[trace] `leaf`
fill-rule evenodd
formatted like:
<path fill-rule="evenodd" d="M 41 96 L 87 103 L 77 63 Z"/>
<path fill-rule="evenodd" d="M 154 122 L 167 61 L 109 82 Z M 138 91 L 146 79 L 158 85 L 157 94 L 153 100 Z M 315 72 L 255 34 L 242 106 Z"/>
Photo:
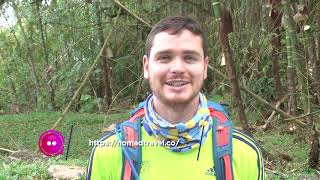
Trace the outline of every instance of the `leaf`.
<path fill-rule="evenodd" d="M 80 101 L 86 101 L 90 99 L 91 97 L 91 95 L 87 94 L 83 95 L 82 95 L 80 99 Z"/>
<path fill-rule="evenodd" d="M 293 16 L 294 21 L 296 22 L 300 22 L 304 21 L 309 17 L 305 14 L 302 14 L 299 12 L 297 13 Z"/>
<path fill-rule="evenodd" d="M 303 30 L 306 31 L 310 29 L 312 27 L 309 25 L 304 25 Z"/>
<path fill-rule="evenodd" d="M 219 65 L 224 66 L 226 65 L 225 61 L 225 57 L 224 54 L 222 54 L 221 63 L 221 64 Z"/>

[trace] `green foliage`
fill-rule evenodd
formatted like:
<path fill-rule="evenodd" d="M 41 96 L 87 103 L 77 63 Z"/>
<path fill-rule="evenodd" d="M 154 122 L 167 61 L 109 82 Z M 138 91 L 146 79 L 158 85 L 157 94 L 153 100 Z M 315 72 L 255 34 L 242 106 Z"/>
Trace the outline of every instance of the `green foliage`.
<path fill-rule="evenodd" d="M 295 134 L 283 132 L 283 128 L 284 129 L 288 128 L 276 122 L 271 125 L 270 129 L 264 132 L 258 132 L 254 133 L 255 139 L 263 146 L 265 150 L 273 155 L 274 159 L 273 161 L 266 161 L 265 166 L 277 172 L 276 174 L 270 173 L 267 174 L 267 179 L 306 179 L 316 179 L 316 171 L 307 168 L 308 154 L 309 149 L 308 144 L 303 138 L 305 134 L 299 131 Z M 293 159 L 292 161 L 288 161 L 283 158 L 283 155 L 286 155 Z"/>
<path fill-rule="evenodd" d="M 7 180 L 16 179 L 50 179 L 50 177 L 48 173 L 48 168 L 52 165 L 61 165 L 76 166 L 80 166 L 85 167 L 87 164 L 87 162 L 83 160 L 69 159 L 65 161 L 63 156 L 59 156 L 57 157 L 52 157 L 47 159 L 33 160 L 25 161 L 21 160 L 17 160 L 10 163 L 10 164 L 6 163 L 4 158 L 0 157 L 0 179 L 9 179 Z M 81 178 L 81 179 L 85 179 L 84 174 Z"/>
<path fill-rule="evenodd" d="M 129 57 L 120 58 L 116 60 L 116 64 L 114 64 L 113 69 L 113 74 L 117 74 L 117 76 L 114 76 L 112 80 L 114 82 L 116 82 L 116 86 L 114 88 L 114 92 L 118 92 L 123 88 L 135 81 L 141 77 L 142 67 L 142 60 L 135 60 L 135 57 L 133 57 L 127 56 Z M 138 83 L 136 83 L 129 87 L 128 87 L 122 95 L 122 97 L 130 97 L 130 94 L 134 94 L 135 91 L 137 87 Z"/>
<path fill-rule="evenodd" d="M 0 147 L 14 150 L 21 149 L 27 149 L 33 151 L 37 149 L 37 143 L 41 133 L 49 129 L 59 117 L 59 113 L 29 113 L 31 114 L 11 115 L 6 115 L 0 116 L 0 134 L 7 134 L 0 139 Z M 89 140 L 96 140 L 104 134 L 101 131 L 103 127 L 108 127 L 112 123 L 121 121 L 127 118 L 130 114 L 113 114 L 108 116 L 100 114 L 87 114 L 69 113 L 65 118 L 57 129 L 65 136 L 65 141 L 67 139 L 71 125 L 74 125 L 72 141 L 70 152 L 70 157 L 77 158 L 87 158 L 86 156 L 90 152 L 90 148 L 88 144 Z M 19 133 L 15 132 L 19 131 Z"/>
<path fill-rule="evenodd" d="M 15 9 L 17 19 L 21 24 L 17 23 L 14 27 L 0 30 L 1 46 L 0 56 L 2 60 L 0 65 L 0 92 L 5 102 L 0 102 L 0 108 L 7 113 L 15 98 L 17 103 L 23 111 L 62 110 L 70 100 L 73 94 L 81 82 L 87 69 L 93 62 L 101 47 L 100 38 L 101 34 L 108 39 L 108 46 L 112 51 L 113 57 L 108 59 L 108 63 L 111 68 L 111 88 L 114 95 L 120 92 L 118 99 L 134 99 L 139 89 L 139 83 L 133 83 L 140 77 L 142 70 L 142 57 L 144 53 L 144 44 L 150 28 L 146 26 L 120 8 L 111 1 L 102 1 L 98 4 L 94 1 L 56 1 L 50 4 L 41 3 L 39 13 L 35 4 L 28 1 L 11 1 L 7 4 Z M 249 0 L 243 1 L 230 0 L 232 1 L 223 1 L 223 5 L 231 10 L 234 30 L 229 36 L 239 80 L 268 101 L 273 101 L 274 91 L 272 87 L 271 53 L 270 42 L 273 32 L 268 32 L 267 18 L 270 8 L 265 6 L 265 2 Z M 212 14 L 211 1 L 173 1 L 157 2 L 148 0 L 144 1 L 127 1 L 121 1 L 129 10 L 152 25 L 162 18 L 169 15 L 186 14 L 193 16 L 200 21 L 206 32 L 209 42 L 209 54 L 210 64 L 216 67 L 220 66 L 221 50 L 218 42 L 217 23 Z M 100 91 L 102 72 L 98 64 L 88 83 L 84 89 L 83 94 L 94 96 L 94 91 Z M 224 87 L 219 84 L 220 79 L 215 78 L 213 72 L 209 71 L 208 81 L 205 82 L 205 90 L 209 94 L 213 91 L 225 92 Z M 38 98 L 38 103 L 29 100 L 35 96 L 35 86 L 29 59 L 30 51 L 33 57 L 36 73 L 39 79 L 41 93 Z M 286 82 L 285 63 L 286 52 L 283 48 L 279 55 L 281 78 L 284 86 Z M 45 34 L 45 41 L 49 57 L 49 65 L 52 69 L 52 79 L 46 79 L 48 68 L 46 64 L 44 50 L 42 44 L 41 33 Z M 54 110 L 50 105 L 51 101 L 48 89 L 48 82 L 52 83 L 55 90 L 54 102 L 56 106 Z M 93 97 L 91 101 L 86 101 L 89 107 L 83 107 L 91 112 L 99 110 Z M 101 12 L 102 32 L 98 30 L 96 4 Z M 314 21 L 317 13 L 313 13 L 308 22 L 311 26 L 314 33 L 318 26 Z M 299 41 L 306 43 L 304 35 L 300 32 Z M 300 48 L 299 56 L 305 56 L 305 48 Z M 39 17 L 41 17 L 44 32 L 40 31 Z M 16 95 L 10 86 L 12 82 L 16 87 Z M 147 92 L 147 87 L 142 87 L 142 92 Z M 220 67 L 226 74 L 225 67 Z M 315 8 L 309 12 L 317 12 Z M 76 102 L 82 106 L 87 104 Z M 116 99 L 115 103 L 122 103 Z"/>
<path fill-rule="evenodd" d="M 79 103 L 81 108 L 80 108 L 79 112 L 81 112 L 94 113 L 98 107 L 100 103 L 104 103 L 102 102 L 102 98 L 96 98 L 88 94 L 85 94 L 81 96 Z"/>
<path fill-rule="evenodd" d="M 272 78 L 263 76 L 263 77 L 260 78 L 254 81 L 252 81 L 248 82 L 248 87 L 254 91 L 252 92 L 254 92 L 259 95 L 265 99 L 271 100 L 275 99 L 274 94 L 274 82 Z"/>
<path fill-rule="evenodd" d="M 15 10 L 15 16 L 20 23 L 11 28 L 0 28 L 0 114 L 10 114 L 14 106 L 18 106 L 22 112 L 32 112 L 28 114 L 0 116 L 0 134 L 6 134 L 0 140 L 0 147 L 15 149 L 25 148 L 35 150 L 39 136 L 43 131 L 50 127 L 59 116 L 55 111 L 62 111 L 69 102 L 82 81 L 88 69 L 101 49 L 100 36 L 107 40 L 107 45 L 111 50 L 113 56 L 107 59 L 110 67 L 110 79 L 114 102 L 108 112 L 121 112 L 142 100 L 149 91 L 147 82 L 141 80 L 142 74 L 142 57 L 144 53 L 144 44 L 150 28 L 145 25 L 110 1 L 100 1 L 99 5 L 94 1 L 55 1 L 51 4 L 42 4 L 38 13 L 35 2 L 28 1 L 7 1 Z M 270 40 L 274 32 L 269 31 L 267 20 L 270 10 L 262 1 L 247 0 L 243 1 L 232 0 L 221 2 L 231 10 L 234 31 L 228 35 L 239 81 L 251 90 L 269 102 L 274 102 L 275 91 L 272 70 Z M 59 129 L 63 134 L 67 135 L 72 124 L 75 129 L 71 157 L 78 158 L 84 162 L 89 152 L 87 139 L 97 139 L 101 134 L 102 126 L 107 126 L 112 123 L 124 119 L 128 115 L 118 114 L 107 116 L 87 113 L 96 113 L 100 109 L 99 105 L 103 104 L 103 98 L 98 95 L 101 90 L 102 78 L 103 74 L 99 62 L 76 102 L 72 106 L 71 111 L 77 111 L 81 113 L 69 113 L 61 124 Z M 198 19 L 205 29 L 209 43 L 209 63 L 227 75 L 225 66 L 221 66 L 221 48 L 219 44 L 217 29 L 218 24 L 212 14 L 211 1 L 207 0 L 199 1 L 156 1 L 147 0 L 141 1 L 123 0 L 122 3 L 133 13 L 152 25 L 168 15 L 187 14 L 193 16 Z M 277 164 L 276 169 L 285 172 L 295 168 L 299 170 L 291 173 L 290 177 L 302 177 L 309 174 L 314 174 L 303 167 L 306 162 L 308 144 L 296 140 L 296 136 L 280 132 L 285 128 L 278 124 L 273 127 L 275 131 L 260 132 L 256 134 L 258 140 L 271 152 L 286 152 L 294 158 L 293 162 L 283 165 Z M 4 166 L 0 162 L 0 179 L 6 176 L 12 176 L 14 180 L 21 177 L 46 179 L 47 175 L 44 170 L 50 162 L 41 161 L 32 163 L 16 162 L 11 165 Z M 204 85 L 204 92 L 215 101 L 224 100 L 230 107 L 229 111 L 236 125 L 239 125 L 236 109 L 232 107 L 233 100 L 231 96 L 231 90 L 226 86 L 227 82 L 216 76 L 212 71 L 208 71 L 208 78 Z M 249 124 L 259 124 L 265 118 L 259 113 L 267 108 L 250 96 L 242 93 L 246 108 L 246 113 Z M 285 34 L 281 31 L 281 39 L 282 47 L 279 51 L 280 76 L 283 87 L 283 95 L 287 93 L 286 60 L 287 51 L 284 47 L 284 40 Z M 318 37 L 319 22 L 315 22 L 320 15 L 316 5 L 308 9 L 313 13 L 309 16 L 307 24 L 311 26 L 313 34 Z M 34 69 L 40 85 L 40 92 L 35 103 L 35 78 L 32 73 L 31 60 L 34 64 Z M 50 81 L 55 91 L 54 103 L 55 107 L 51 105 L 50 93 L 47 88 Z M 45 37 L 45 41 L 49 57 L 47 66 L 41 36 L 42 32 Z M 102 31 L 98 29 L 96 4 L 101 11 Z M 307 52 L 305 47 L 299 46 L 299 52 L 294 52 L 305 60 Z M 306 44 L 308 40 L 303 33 L 297 35 L 299 43 Z M 43 32 L 40 31 L 39 16 L 42 20 Z M 51 163 L 61 163 L 58 158 Z M 51 72 L 52 76 L 47 80 L 47 74 Z M 279 179 L 270 174 L 270 178 Z M 310 107 L 319 108 L 317 104 Z"/>
<path fill-rule="evenodd" d="M 90 152 L 89 140 L 94 140 L 99 139 L 102 135 L 101 131 L 102 127 L 106 127 L 112 123 L 116 123 L 128 117 L 128 113 L 120 114 L 114 114 L 107 116 L 95 114 L 90 114 L 68 113 L 58 130 L 61 131 L 67 142 L 70 125 L 74 125 L 72 138 L 68 161 L 64 161 L 65 156 L 52 157 L 48 159 L 33 160 L 25 161 L 21 160 L 8 163 L 5 157 L 8 155 L 0 151 L 0 179 L 18 179 L 25 178 L 48 179 L 49 176 L 47 170 L 49 166 L 55 164 L 74 165 L 86 167 Z M 300 140 L 298 135 L 286 133 L 282 132 L 283 126 L 276 123 L 271 126 L 271 129 L 264 132 L 258 132 L 254 133 L 255 139 L 268 151 L 275 155 L 276 161 L 272 162 L 274 170 L 280 173 L 286 174 L 286 178 L 291 179 L 299 177 L 311 178 L 315 177 L 316 172 L 306 168 L 308 146 L 306 142 Z M 4 116 L 0 116 L 0 127 L 1 125 L 0 133 L 7 135 L 0 139 L 0 147 L 15 150 L 23 148 L 32 151 L 36 150 L 38 138 L 42 132 L 48 129 L 54 122 L 59 115 L 58 113 L 31 113 L 27 114 Z M 290 162 L 284 162 L 278 155 L 281 153 L 289 155 L 293 160 Z M 268 179 L 280 179 L 282 176 L 267 172 Z M 213 99 L 217 101 L 221 99 L 221 96 L 214 96 Z M 258 118 L 259 115 L 252 113 L 252 117 Z M 266 161 L 265 165 L 269 167 L 271 163 Z"/>

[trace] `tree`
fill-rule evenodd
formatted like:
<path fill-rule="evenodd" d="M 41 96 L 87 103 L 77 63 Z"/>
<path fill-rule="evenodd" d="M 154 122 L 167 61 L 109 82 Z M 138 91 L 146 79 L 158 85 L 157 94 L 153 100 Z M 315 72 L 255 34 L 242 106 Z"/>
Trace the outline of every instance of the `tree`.
<path fill-rule="evenodd" d="M 110 82 L 110 69 L 108 61 L 108 47 L 105 47 L 105 49 L 103 49 L 103 53 L 101 57 L 100 66 L 101 70 L 102 70 L 100 83 L 99 87 L 98 96 L 102 98 L 103 100 L 104 105 L 108 108 L 112 101 L 112 94 Z M 100 6 L 100 5 L 99 1 L 96 1 L 95 4 L 96 16 L 97 30 L 99 38 L 100 45 L 102 48 L 105 39 L 104 37 L 104 33 L 102 25 Z"/>
<path fill-rule="evenodd" d="M 230 44 L 229 46 L 229 41 L 228 34 L 233 31 L 232 28 L 232 22 L 230 12 L 224 8 L 221 13 L 220 1 L 214 1 L 213 5 L 214 13 L 215 17 L 218 18 L 219 22 L 219 36 L 220 42 L 225 60 L 226 61 L 227 71 L 229 76 L 229 80 L 232 87 L 232 94 L 235 99 L 235 105 L 238 109 L 238 117 L 245 132 L 251 134 L 250 131 L 249 127 L 245 114 L 241 96 L 240 91 L 238 80 L 234 63 L 232 58 Z"/>
<path fill-rule="evenodd" d="M 26 48 L 27 46 L 27 53 L 26 51 L 27 56 L 26 58 L 31 71 L 32 77 L 34 84 L 34 89 L 33 102 L 35 107 L 37 107 L 38 99 L 39 95 L 40 97 L 41 90 L 40 85 L 39 78 L 37 74 L 36 66 L 34 57 L 34 53 L 32 45 L 33 45 L 33 39 L 32 34 L 31 32 L 29 37 L 28 37 L 24 26 L 23 26 L 20 14 L 18 13 L 19 11 L 18 6 L 14 3 L 16 2 L 12 2 L 12 5 L 15 11 L 15 17 L 16 15 L 18 25 L 21 31 L 21 33 L 24 39 L 24 44 Z"/>
<path fill-rule="evenodd" d="M 270 10 L 268 14 L 268 23 L 269 31 L 271 35 L 270 46 L 271 44 L 271 54 L 273 70 L 273 76 L 275 89 L 276 99 L 278 101 L 282 98 L 283 94 L 283 88 L 281 83 L 280 74 L 279 56 L 281 47 L 281 32 L 280 34 L 281 22 L 282 14 L 279 9 L 280 4 L 280 0 L 267 0 L 266 4 L 270 7 Z"/>
<path fill-rule="evenodd" d="M 285 18 L 285 26 L 288 44 L 287 48 L 288 54 L 292 55 L 287 57 L 292 59 L 293 63 L 293 67 L 297 73 L 299 89 L 302 98 L 303 110 L 304 114 L 310 114 L 311 111 L 309 102 L 309 98 L 308 85 L 305 72 L 306 72 L 305 67 L 306 62 L 299 56 L 297 46 L 299 44 L 298 39 L 296 33 L 296 29 L 293 22 L 291 10 L 289 2 L 286 0 L 282 0 L 282 4 L 284 8 Z M 309 158 L 309 167 L 316 168 L 318 164 L 319 160 L 319 140 L 318 133 L 315 126 L 315 123 L 312 116 L 306 116 L 305 118 L 307 119 L 309 132 L 311 133 L 311 137 L 312 141 L 310 149 Z"/>
<path fill-rule="evenodd" d="M 41 39 L 41 43 L 43 47 L 44 57 L 45 62 L 45 66 L 46 76 L 45 76 L 49 98 L 48 103 L 49 101 L 49 109 L 55 110 L 55 97 L 54 80 L 52 79 L 54 70 L 52 65 L 50 65 L 49 61 L 49 57 L 47 45 L 45 37 L 45 28 L 43 27 L 42 16 L 40 11 L 40 7 L 39 3 L 41 3 L 37 0 L 35 2 L 36 9 L 36 13 L 38 17 L 38 27 L 40 31 Z"/>

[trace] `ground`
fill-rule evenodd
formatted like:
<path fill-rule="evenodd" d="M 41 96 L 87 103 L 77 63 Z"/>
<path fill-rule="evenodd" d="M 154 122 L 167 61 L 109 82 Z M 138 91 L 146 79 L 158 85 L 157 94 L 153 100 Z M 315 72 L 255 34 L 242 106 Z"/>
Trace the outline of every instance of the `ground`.
<path fill-rule="evenodd" d="M 69 113 L 59 125 L 58 130 L 61 131 L 67 141 L 71 125 L 75 125 L 74 126 L 69 155 L 69 159 L 65 161 L 65 155 L 47 158 L 39 158 L 32 153 L 36 152 L 38 139 L 42 132 L 50 128 L 59 116 L 59 113 L 52 112 L 44 113 L 33 113 L 14 115 L 4 115 L 0 116 L 0 133 L 2 138 L 0 140 L 0 148 L 10 149 L 14 151 L 23 150 L 31 153 L 26 157 L 20 157 L 21 160 L 13 160 L 8 157 L 11 153 L 0 150 L 0 179 L 48 179 L 49 177 L 47 170 L 49 166 L 53 164 L 74 165 L 86 167 L 88 160 L 90 151 L 89 140 L 95 140 L 102 136 L 102 128 L 125 119 L 129 113 L 105 115 L 99 114 Z M 261 131 L 254 133 L 255 139 L 259 142 L 262 147 L 274 155 L 276 161 L 265 161 L 266 166 L 272 170 L 267 170 L 267 175 L 268 179 L 317 179 L 317 171 L 307 168 L 308 150 L 309 145 L 305 142 L 308 141 L 299 133 L 294 134 L 283 131 L 284 125 L 274 125 L 266 131 Z"/>

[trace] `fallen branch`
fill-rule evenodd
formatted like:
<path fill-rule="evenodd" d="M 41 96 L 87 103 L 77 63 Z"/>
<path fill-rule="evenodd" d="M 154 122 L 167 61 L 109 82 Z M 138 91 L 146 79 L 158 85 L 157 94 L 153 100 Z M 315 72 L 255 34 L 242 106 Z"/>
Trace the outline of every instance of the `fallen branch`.
<path fill-rule="evenodd" d="M 320 109 L 319 111 L 317 111 L 306 114 L 299 116 L 286 119 L 285 120 L 285 121 L 289 121 L 303 118 L 309 116 L 319 113 L 320 113 Z"/>
<path fill-rule="evenodd" d="M 287 178 L 288 176 L 289 175 L 279 172 L 278 172 L 274 170 L 268 169 L 270 168 L 265 168 L 266 171 L 273 174 L 281 176 L 281 178 Z"/>
<path fill-rule="evenodd" d="M 19 151 L 15 151 L 3 148 L 0 148 L 0 151 L 6 151 L 4 152 L 15 153 Z"/>
<path fill-rule="evenodd" d="M 268 126 L 275 115 L 276 113 L 276 111 L 273 111 L 271 115 L 269 117 L 265 122 L 265 123 L 262 127 L 263 130 L 265 130 Z M 280 105 L 287 99 L 288 95 L 286 95 L 280 99 L 276 104 L 275 107 L 278 108 L 279 108 Z"/>

